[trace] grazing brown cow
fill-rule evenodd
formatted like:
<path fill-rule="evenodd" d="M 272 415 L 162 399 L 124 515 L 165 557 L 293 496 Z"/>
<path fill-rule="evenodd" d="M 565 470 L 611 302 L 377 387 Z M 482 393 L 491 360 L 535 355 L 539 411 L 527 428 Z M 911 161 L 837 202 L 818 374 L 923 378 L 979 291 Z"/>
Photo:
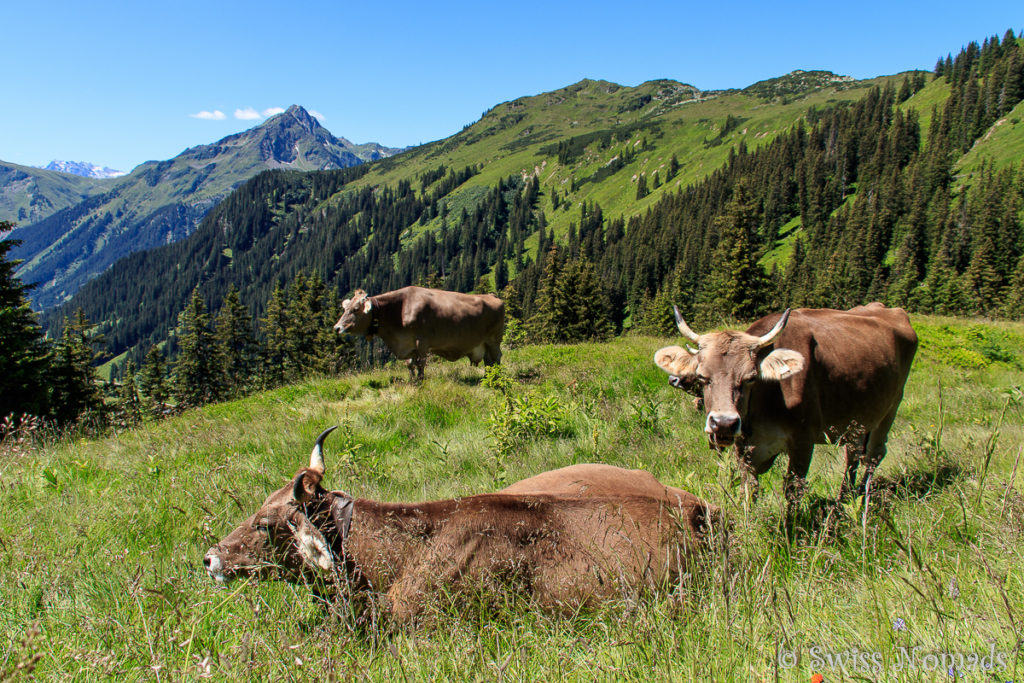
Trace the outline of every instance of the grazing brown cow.
<path fill-rule="evenodd" d="M 792 503 L 803 487 L 815 444 L 842 441 L 847 463 L 840 498 L 854 490 L 858 465 L 863 461 L 865 472 L 859 489 L 861 493 L 885 453 L 888 433 L 898 410 L 917 345 L 917 337 L 904 310 L 874 303 L 844 311 L 829 309 L 798 309 L 765 317 L 752 324 L 746 332 L 728 331 L 694 334 L 676 308 L 678 330 L 697 348 L 673 346 L 657 350 L 653 361 L 671 375 L 670 383 L 702 397 L 706 416 L 705 431 L 714 449 L 734 444 L 742 469 L 756 476 L 770 468 L 780 452 L 788 452 L 787 493 Z"/>
<path fill-rule="evenodd" d="M 402 621 L 415 617 L 437 589 L 487 586 L 496 591 L 513 589 L 531 593 L 543 607 L 570 609 L 643 588 L 666 584 L 685 571 L 715 509 L 684 492 L 659 486 L 652 476 L 623 470 L 626 493 L 614 494 L 598 481 L 594 497 L 579 475 L 587 475 L 587 466 L 573 474 L 569 468 L 519 482 L 528 493 L 503 492 L 423 503 L 386 503 L 354 498 L 342 491 L 328 491 L 320 485 L 325 469 L 321 445 L 333 427 L 319 436 L 307 467 L 301 469 L 290 483 L 270 495 L 256 513 L 206 553 L 204 564 L 211 577 L 221 583 L 238 576 L 276 576 L 287 579 L 322 575 L 327 582 L 347 581 L 357 588 L 383 593 L 395 619 Z M 639 495 L 651 490 L 657 496 Z"/>
<path fill-rule="evenodd" d="M 337 332 L 361 335 L 367 338 L 378 335 L 398 359 L 406 359 L 411 381 L 417 373 L 422 380 L 428 354 L 433 353 L 451 362 L 467 356 L 475 367 L 482 359 L 487 366 L 501 362 L 500 344 L 504 333 L 504 301 L 491 294 L 476 295 L 410 286 L 371 297 L 364 290 L 357 290 L 351 299 L 343 300 L 344 312 L 334 328 Z"/>

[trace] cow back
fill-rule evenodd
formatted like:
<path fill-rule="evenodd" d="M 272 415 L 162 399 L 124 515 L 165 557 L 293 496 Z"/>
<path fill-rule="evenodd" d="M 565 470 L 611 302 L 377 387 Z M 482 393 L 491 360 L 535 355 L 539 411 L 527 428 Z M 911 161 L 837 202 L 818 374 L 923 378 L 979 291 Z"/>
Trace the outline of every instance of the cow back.
<path fill-rule="evenodd" d="M 851 421 L 870 428 L 895 409 L 902 397 L 903 390 L 917 346 L 917 337 L 904 310 L 875 303 L 845 311 L 830 309 L 797 309 L 792 312 L 788 323 L 772 346 L 797 351 L 805 357 L 805 370 L 779 383 L 761 384 L 759 396 L 754 397 L 762 414 L 768 411 L 773 397 L 780 398 L 789 419 L 803 424 L 821 433 L 830 428 L 844 429 Z M 770 315 L 754 323 L 748 330 L 749 334 L 760 336 L 769 331 L 779 319 L 779 315 Z"/>

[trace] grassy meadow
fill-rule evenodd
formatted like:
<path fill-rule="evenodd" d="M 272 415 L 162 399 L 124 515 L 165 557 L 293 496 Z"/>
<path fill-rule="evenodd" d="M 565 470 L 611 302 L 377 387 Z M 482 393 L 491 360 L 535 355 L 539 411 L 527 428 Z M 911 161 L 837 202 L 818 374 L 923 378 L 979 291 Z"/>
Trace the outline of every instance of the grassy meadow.
<path fill-rule="evenodd" d="M 628 336 L 605 344 L 526 347 L 507 351 L 500 375 L 512 383 L 506 397 L 468 363 L 431 362 L 424 384 L 409 384 L 404 365 L 353 376 L 318 379 L 195 411 L 102 439 L 6 440 L 0 448 L 0 680 L 349 680 L 605 680 L 808 681 L 818 672 L 827 680 L 1022 680 L 1024 621 L 1024 324 L 914 317 L 922 343 L 884 461 L 867 500 L 835 504 L 844 458 L 836 446 L 817 446 L 807 494 L 793 529 L 783 529 L 782 461 L 762 479 L 761 497 L 751 504 L 739 488 L 731 455 L 709 451 L 689 396 L 671 388 L 651 360 L 654 349 L 677 341 Z M 309 586 L 269 582 L 215 586 L 200 565 L 203 554 L 305 464 L 316 435 L 332 423 L 343 426 L 326 441 L 327 487 L 382 500 L 423 500 L 491 491 L 538 472 L 582 461 L 649 469 L 664 482 L 690 490 L 724 508 L 732 526 L 728 539 L 713 545 L 693 573 L 668 592 L 624 599 L 577 615 L 544 613 L 521 599 L 501 599 L 488 610 L 473 599 L 441 603 L 415 628 L 395 629 L 379 608 L 359 623 L 336 604 L 322 605 Z"/>

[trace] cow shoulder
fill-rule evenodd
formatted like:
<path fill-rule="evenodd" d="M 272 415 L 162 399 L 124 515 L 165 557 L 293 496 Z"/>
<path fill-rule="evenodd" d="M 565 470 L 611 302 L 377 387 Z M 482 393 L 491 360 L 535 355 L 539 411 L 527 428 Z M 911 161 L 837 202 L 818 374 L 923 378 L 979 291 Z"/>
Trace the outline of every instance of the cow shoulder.
<path fill-rule="evenodd" d="M 403 291 L 402 302 L 402 326 L 406 328 L 414 327 L 424 321 L 425 314 L 431 307 L 436 292 L 428 289 L 416 286 L 410 286 L 398 291 Z"/>

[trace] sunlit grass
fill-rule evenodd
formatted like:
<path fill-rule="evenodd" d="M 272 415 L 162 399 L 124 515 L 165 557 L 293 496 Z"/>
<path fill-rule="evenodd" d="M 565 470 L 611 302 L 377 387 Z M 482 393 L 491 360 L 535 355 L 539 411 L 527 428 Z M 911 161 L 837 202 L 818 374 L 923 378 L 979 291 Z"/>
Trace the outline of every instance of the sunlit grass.
<path fill-rule="evenodd" d="M 783 528 L 782 463 L 762 478 L 762 496 L 751 505 L 737 485 L 731 458 L 708 450 L 690 399 L 669 386 L 650 358 L 666 340 L 627 337 L 605 344 L 528 347 L 506 352 L 503 372 L 519 395 L 554 399 L 568 414 L 568 427 L 552 436 L 523 436 L 511 454 L 501 457 L 491 416 L 504 397 L 481 381 L 484 372 L 462 363 L 430 363 L 424 384 L 409 384 L 404 365 L 349 377 L 312 380 L 186 414 L 100 440 L 73 440 L 0 454 L 0 677 L 32 675 L 45 679 L 277 679 L 656 680 L 809 680 L 814 670 L 840 681 L 838 668 L 816 667 L 811 647 L 881 654 L 885 675 L 847 670 L 846 680 L 931 680 L 946 677 L 946 671 L 893 671 L 901 646 L 923 652 L 1006 653 L 1009 668 L 993 680 L 1019 680 L 1024 669 L 1018 646 L 1024 621 L 1021 548 L 1024 535 L 1022 373 L 1015 361 L 1024 355 L 1024 325 L 919 317 L 922 347 L 871 498 L 836 505 L 842 464 L 841 448 L 818 446 L 798 524 L 788 534 Z M 579 616 L 545 613 L 519 596 L 455 595 L 434 605 L 419 627 L 396 629 L 376 604 L 359 620 L 340 602 L 323 607 L 308 586 L 268 582 L 217 588 L 201 569 L 201 555 L 305 463 L 316 434 L 331 423 L 343 425 L 326 443 L 327 486 L 383 500 L 419 500 L 482 493 L 550 468 L 592 461 L 645 469 L 722 507 L 732 525 L 728 543 L 716 544 L 693 573 L 668 593 L 624 598 Z M 948 339 L 998 360 L 964 366 Z M 794 669 L 785 669 L 789 652 L 801 654 Z M 985 679 L 978 670 L 963 672 L 966 680 Z"/>

